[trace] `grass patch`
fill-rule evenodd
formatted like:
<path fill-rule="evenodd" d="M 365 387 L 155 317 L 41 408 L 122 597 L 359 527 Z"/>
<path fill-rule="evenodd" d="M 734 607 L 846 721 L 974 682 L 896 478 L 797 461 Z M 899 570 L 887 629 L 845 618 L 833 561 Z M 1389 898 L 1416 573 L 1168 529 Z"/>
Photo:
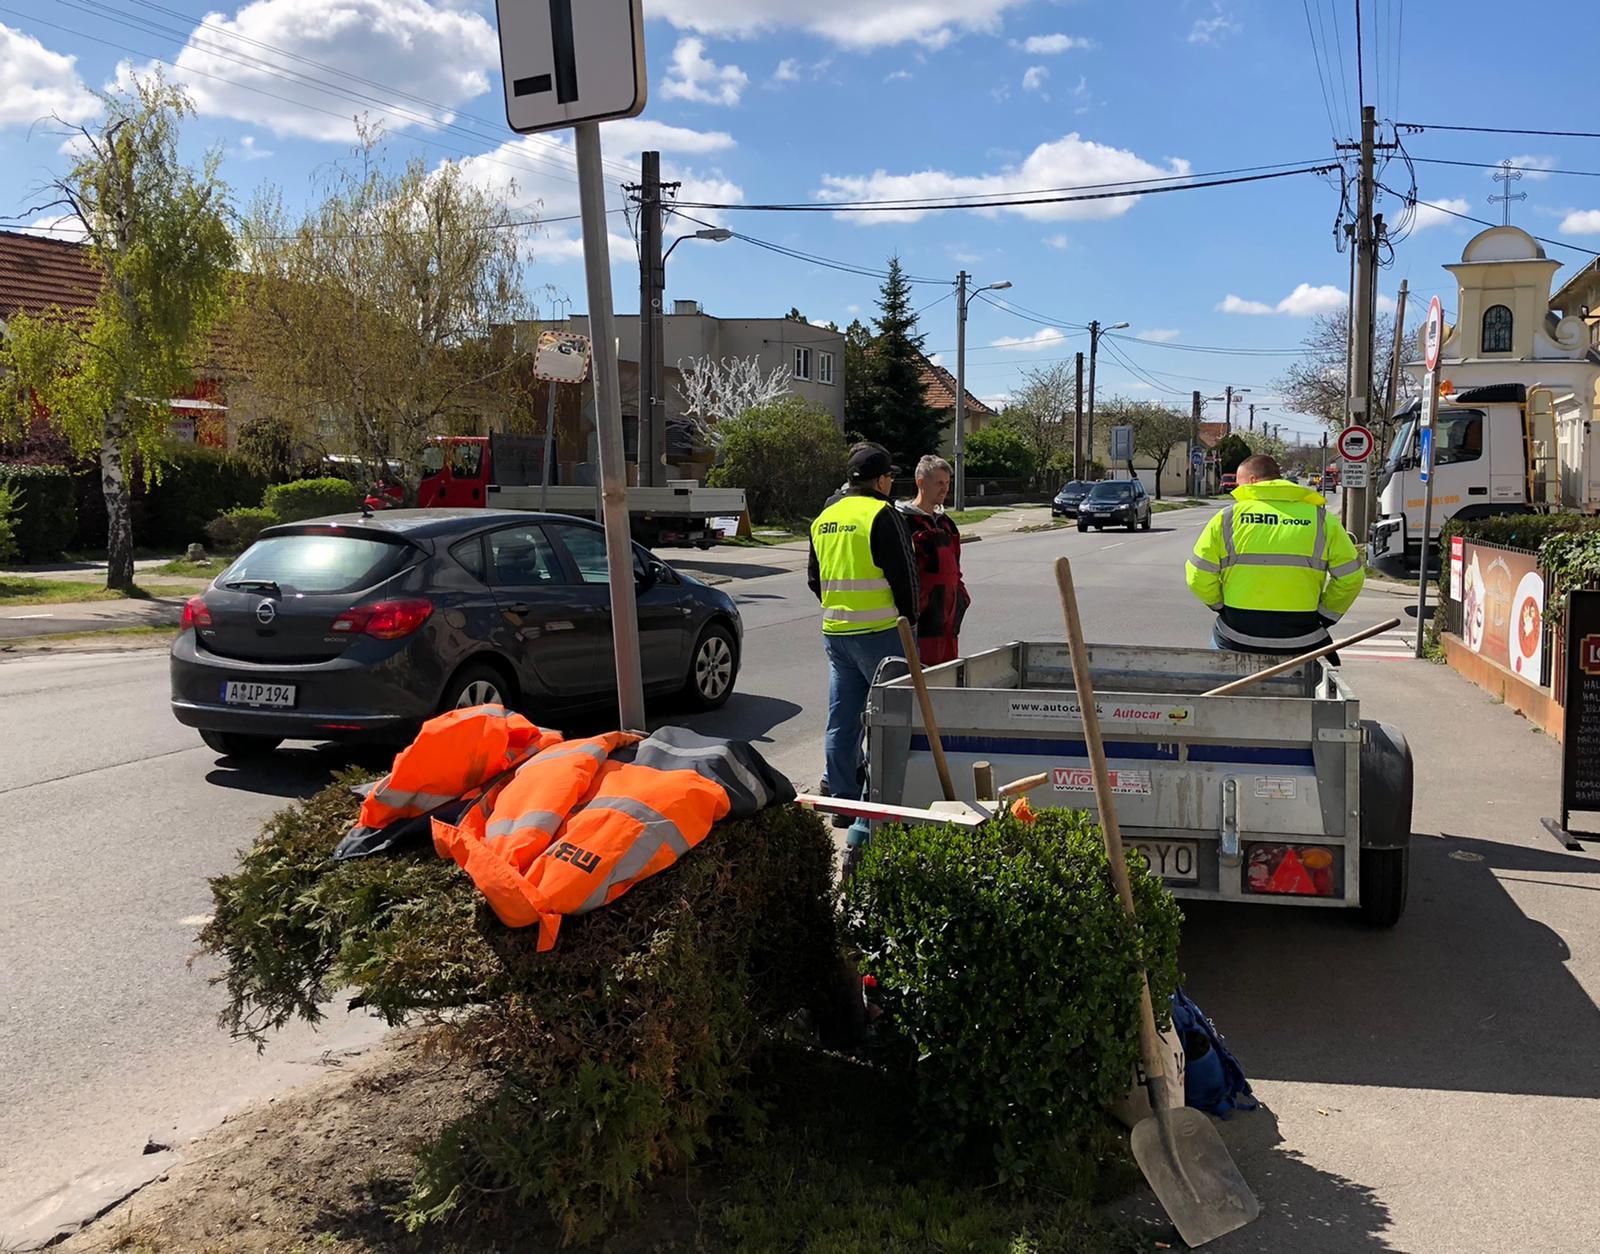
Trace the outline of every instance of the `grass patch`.
<path fill-rule="evenodd" d="M 1076 526 L 1075 521 L 1067 519 L 1055 519 L 1047 523 L 1031 524 L 1023 526 L 1017 529 L 1019 533 L 1027 533 L 1051 531 L 1068 528 Z"/>
<path fill-rule="evenodd" d="M 137 644 L 141 641 L 164 644 L 169 643 L 179 630 L 175 625 L 142 625 L 93 631 L 54 633 L 0 641 L 0 648 L 8 651 L 25 650 L 47 650 L 53 646 L 66 645 L 104 643 L 108 644 L 123 643 Z"/>
<path fill-rule="evenodd" d="M 1207 501 L 1194 498 L 1188 498 L 1183 500 L 1173 501 L 1164 500 L 1152 502 L 1153 512 L 1165 512 L 1202 506 L 1207 505 Z"/>
<path fill-rule="evenodd" d="M 998 508 L 975 508 L 960 510 L 946 511 L 946 515 L 959 526 L 964 526 L 982 522 L 1000 512 Z"/>
<path fill-rule="evenodd" d="M 763 1133 L 705 1165 L 710 1181 L 731 1181 L 715 1211 L 708 1248 L 759 1252 L 805 1250 L 842 1254 L 918 1254 L 932 1250 L 1014 1254 L 1128 1254 L 1155 1249 L 1151 1235 L 1125 1224 L 1109 1225 L 1090 1219 L 1089 1205 L 1138 1187 L 1139 1175 L 1120 1147 L 1121 1135 L 1107 1131 L 1109 1164 L 1097 1181 L 1067 1182 L 1021 1194 L 992 1185 L 992 1174 L 943 1166 L 924 1154 L 907 1099 L 879 1072 L 829 1055 L 780 1049 L 765 1077 L 765 1127 Z"/>
<path fill-rule="evenodd" d="M 226 569 L 230 559 L 212 558 L 202 562 L 192 562 L 184 558 L 178 558 L 164 564 L 156 569 L 156 573 L 164 575 L 210 579 Z"/>
<path fill-rule="evenodd" d="M 145 597 L 147 593 L 141 588 L 129 593 L 110 589 L 88 580 L 42 579 L 23 577 L 0 577 L 0 606 L 19 606 L 117 600 Z"/>

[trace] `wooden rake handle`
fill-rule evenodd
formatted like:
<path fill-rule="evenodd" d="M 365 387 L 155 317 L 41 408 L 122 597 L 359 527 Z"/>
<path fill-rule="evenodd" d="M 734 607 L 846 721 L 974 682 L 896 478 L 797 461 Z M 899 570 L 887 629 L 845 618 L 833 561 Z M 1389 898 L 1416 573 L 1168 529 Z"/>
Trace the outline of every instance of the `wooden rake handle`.
<path fill-rule="evenodd" d="M 897 626 L 934 760 L 944 799 L 951 802 L 957 799 L 952 777 L 945 756 L 941 738 L 932 707 L 915 638 L 907 619 L 902 616 L 897 619 Z"/>

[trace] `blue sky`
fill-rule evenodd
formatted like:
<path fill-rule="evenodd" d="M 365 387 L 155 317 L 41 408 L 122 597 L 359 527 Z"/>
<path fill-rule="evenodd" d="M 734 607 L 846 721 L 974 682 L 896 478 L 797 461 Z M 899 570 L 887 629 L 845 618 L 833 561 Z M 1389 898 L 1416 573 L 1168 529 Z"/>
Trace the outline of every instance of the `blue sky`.
<path fill-rule="evenodd" d="M 659 148 L 685 199 L 737 204 L 975 195 L 1327 161 L 1356 126 L 1355 0 L 1078 0 L 646 0 L 651 100 L 642 118 L 604 128 L 608 174 L 620 185 L 644 148 Z M 0 0 L 0 214 L 34 224 L 32 189 L 67 160 L 45 113 L 91 122 L 96 106 L 86 90 L 159 58 L 200 106 L 185 139 L 195 155 L 215 144 L 241 207 L 263 183 L 279 184 L 292 204 L 311 195 L 318 170 L 349 153 L 356 111 L 383 118 L 395 156 L 458 161 L 538 216 L 575 213 L 570 149 L 562 135 L 515 138 L 504 125 L 493 5 L 476 0 L 266 0 L 208 10 L 194 0 Z M 1003 398 L 1022 370 L 1084 349 L 1088 319 L 1132 324 L 1115 346 L 1139 372 L 1102 353 L 1100 391 L 1186 404 L 1190 388 L 1251 387 L 1250 400 L 1274 406 L 1273 380 L 1306 331 L 1309 313 L 1343 305 L 1348 260 L 1333 248 L 1338 176 L 1301 175 L 1251 184 L 1019 210 L 880 214 L 694 211 L 776 245 L 875 270 L 897 252 L 911 274 L 945 282 L 917 285 L 930 350 L 954 359 L 954 273 L 965 267 L 979 284 L 1009 279 L 1008 310 L 975 302 L 969 329 L 969 387 L 983 398 Z M 1500 7 L 1469 0 L 1451 7 L 1364 0 L 1365 91 L 1385 121 L 1581 130 L 1588 113 L 1586 40 L 1543 40 L 1522 67 L 1540 86 L 1514 90 L 1515 76 L 1464 96 L 1454 66 L 1479 62 Z M 670 260 L 668 299 L 697 299 L 719 316 L 781 315 L 793 304 L 818 321 L 871 315 L 878 283 L 736 241 L 684 244 Z M 1527 166 L 1513 220 L 1540 234 L 1600 249 L 1600 181 L 1542 171 L 1600 169 L 1597 140 L 1427 132 L 1404 136 L 1411 157 L 1490 163 L 1510 157 Z M 1408 276 L 1415 297 L 1454 296 L 1442 270 L 1478 227 L 1424 208 L 1379 281 L 1387 301 Z M 576 226 L 560 222 L 534 234 L 529 289 L 586 308 Z M 1417 163 L 1420 198 L 1498 222 L 1488 169 Z M 627 225 L 612 216 L 618 310 L 636 308 L 637 275 Z M 1310 432 L 1316 424 L 1275 405 L 1268 420 Z M 1403 192 L 1412 176 L 1395 160 L 1383 180 Z M 1588 255 L 1551 247 L 1550 254 L 1575 267 Z M 1379 207 L 1397 221 L 1404 207 L 1390 196 Z"/>

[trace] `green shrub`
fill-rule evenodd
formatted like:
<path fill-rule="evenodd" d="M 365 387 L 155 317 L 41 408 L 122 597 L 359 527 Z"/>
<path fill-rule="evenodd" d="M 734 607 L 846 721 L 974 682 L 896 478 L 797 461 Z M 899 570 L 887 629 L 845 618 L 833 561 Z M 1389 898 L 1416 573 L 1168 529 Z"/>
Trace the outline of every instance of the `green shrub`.
<path fill-rule="evenodd" d="M 18 492 L 4 484 L 0 484 L 0 562 L 9 562 L 15 560 L 19 552 L 15 536 L 15 517 L 18 510 Z"/>
<path fill-rule="evenodd" d="M 162 451 L 159 479 L 146 489 L 142 534 L 135 533 L 139 544 L 179 550 L 209 534 L 207 525 L 221 514 L 258 504 L 267 481 L 244 461 L 221 450 L 201 445 L 170 443 Z"/>
<path fill-rule="evenodd" d="M 1573 532 L 1600 532 L 1600 517 L 1573 513 L 1504 515 L 1469 519 L 1452 518 L 1441 528 L 1440 551 L 1447 570 L 1451 538 L 1458 535 L 1467 539 L 1537 551 L 1543 542 L 1551 536 Z"/>
<path fill-rule="evenodd" d="M 263 529 L 278 524 L 279 520 L 271 511 L 260 508 L 238 508 L 221 515 L 205 525 L 204 533 L 212 549 L 223 553 L 239 553 L 255 541 Z"/>
<path fill-rule="evenodd" d="M 328 855 L 358 809 L 348 777 L 270 820 L 235 874 L 212 881 L 215 911 L 200 940 L 225 963 L 223 1027 L 257 1038 L 296 1017 L 315 1021 L 339 988 L 354 988 L 362 1003 L 392 1023 L 414 1013 L 458 1009 L 437 1031 L 436 1044 L 480 1062 L 496 1082 L 485 1104 L 421 1149 L 412 1193 L 399 1212 L 412 1229 L 447 1219 L 494 1219 L 519 1203 L 545 1205 L 569 1239 L 589 1239 L 635 1203 L 644 1182 L 691 1159 L 707 1142 L 708 1121 L 728 1107 L 769 1030 L 820 999 L 838 960 L 832 898 L 832 837 L 815 815 L 792 806 L 721 824 L 680 862 L 602 909 L 566 920 L 555 950 L 538 954 L 535 931 L 507 929 L 494 918 L 465 874 L 430 850 L 334 864 Z"/>
<path fill-rule="evenodd" d="M 360 508 L 366 493 L 347 480 L 332 477 L 300 480 L 267 488 L 262 500 L 263 507 L 281 522 L 292 522 L 355 511 Z"/>
<path fill-rule="evenodd" d="M 965 439 L 964 453 L 967 463 L 966 473 L 969 478 L 1001 478 L 1028 479 L 1034 474 L 1037 455 L 1029 442 L 1014 429 L 997 422 L 974 432 Z"/>
<path fill-rule="evenodd" d="M 71 472 L 64 466 L 0 464 L 0 486 L 11 490 L 15 511 L 13 526 L 15 543 L 21 559 L 26 562 L 42 562 L 58 558 L 74 534 L 76 527 L 76 488 Z"/>
<path fill-rule="evenodd" d="M 744 488 L 751 518 L 762 523 L 806 523 L 820 512 L 828 496 L 838 489 L 846 474 L 848 447 L 842 434 L 828 412 L 792 395 L 752 409 L 718 425 L 722 458 L 708 479 L 712 486 Z"/>
<path fill-rule="evenodd" d="M 888 1020 L 904 1042 L 904 1056 L 928 1135 L 948 1152 L 990 1156 L 1002 1179 L 1019 1185 L 1039 1175 L 1075 1171 L 1075 1160 L 1103 1122 L 1106 1107 L 1126 1092 L 1136 1056 L 1141 952 L 1159 1013 L 1176 982 L 1180 911 L 1162 884 L 1147 874 L 1141 857 L 1130 855 L 1139 923 L 1125 917 L 1111 882 L 1098 827 L 1081 811 L 1045 810 L 1032 825 L 1009 819 L 972 830 L 932 826 L 884 831 L 873 840 L 846 886 L 846 928 L 865 971 L 875 977 Z"/>

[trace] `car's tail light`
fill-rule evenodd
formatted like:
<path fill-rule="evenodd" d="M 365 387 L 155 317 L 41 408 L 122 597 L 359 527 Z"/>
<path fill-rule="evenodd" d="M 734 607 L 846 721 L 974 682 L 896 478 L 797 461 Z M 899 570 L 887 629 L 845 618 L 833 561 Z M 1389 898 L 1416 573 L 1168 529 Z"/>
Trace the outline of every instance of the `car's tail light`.
<path fill-rule="evenodd" d="M 1278 844 L 1248 844 L 1247 848 L 1246 891 L 1261 894 L 1330 897 L 1335 895 L 1335 852 L 1326 846 Z"/>
<path fill-rule="evenodd" d="M 393 640 L 403 638 L 415 632 L 428 620 L 434 605 L 426 599 L 408 599 L 383 601 L 354 607 L 342 613 L 334 620 L 331 629 L 335 634 L 350 635 L 362 634 L 384 640 Z"/>
<path fill-rule="evenodd" d="M 213 624 L 212 615 L 202 596 L 195 596 L 187 600 L 183 608 L 179 631 L 191 629 L 210 628 Z"/>

